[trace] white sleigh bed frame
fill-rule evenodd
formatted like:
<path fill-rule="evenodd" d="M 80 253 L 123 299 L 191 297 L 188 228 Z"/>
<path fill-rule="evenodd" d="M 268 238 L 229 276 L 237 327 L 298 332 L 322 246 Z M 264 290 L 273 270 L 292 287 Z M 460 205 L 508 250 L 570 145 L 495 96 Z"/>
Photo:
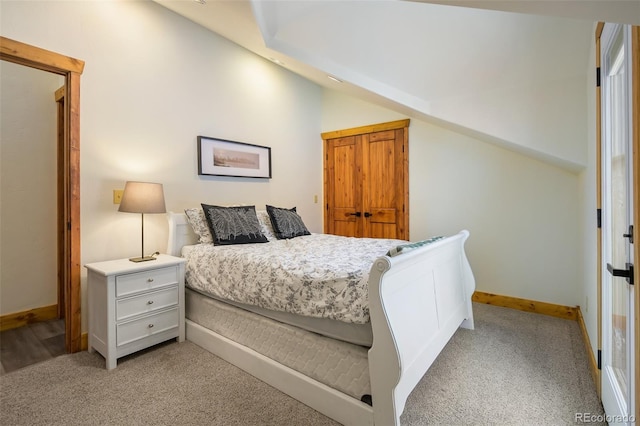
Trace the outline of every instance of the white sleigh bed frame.
<path fill-rule="evenodd" d="M 373 344 L 368 353 L 370 379 L 373 405 L 369 405 L 319 382 L 187 319 L 186 324 L 187 339 L 307 405 L 345 425 L 398 425 L 408 396 L 459 327 L 474 329 L 471 297 L 475 289 L 475 281 L 464 250 L 464 244 L 470 233 L 464 229 L 458 234 L 393 257 L 381 256 L 373 263 L 369 277 L 369 305 L 373 336 Z M 183 213 L 169 213 L 169 230 L 168 253 L 180 257 L 183 245 L 195 244 L 197 239 Z"/>

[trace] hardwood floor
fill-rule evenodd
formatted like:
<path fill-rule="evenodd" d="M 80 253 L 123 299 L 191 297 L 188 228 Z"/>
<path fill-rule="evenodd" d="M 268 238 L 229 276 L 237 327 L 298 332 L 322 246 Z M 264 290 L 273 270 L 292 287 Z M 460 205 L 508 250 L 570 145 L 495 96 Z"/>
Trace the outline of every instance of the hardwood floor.
<path fill-rule="evenodd" d="M 0 374 L 8 373 L 27 366 L 53 358 L 66 353 L 65 346 L 65 324 L 63 319 L 57 319 L 33 324 L 23 327 L 0 332 Z"/>

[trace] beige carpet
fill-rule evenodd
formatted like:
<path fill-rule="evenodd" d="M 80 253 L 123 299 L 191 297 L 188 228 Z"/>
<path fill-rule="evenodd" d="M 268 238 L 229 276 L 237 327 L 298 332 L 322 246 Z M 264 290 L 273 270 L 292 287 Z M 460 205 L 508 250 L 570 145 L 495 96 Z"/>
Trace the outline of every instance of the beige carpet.
<path fill-rule="evenodd" d="M 333 421 L 189 342 L 180 344 L 172 342 L 121 359 L 116 370 L 106 372 L 102 356 L 85 352 L 64 356 L 0 376 L 0 424 L 5 425 L 334 425 Z M 411 395 L 402 418 L 403 425 L 565 425 L 574 424 L 576 413 L 603 414 L 590 375 L 579 328 L 575 322 L 475 303 L 476 331 L 459 330 Z"/>

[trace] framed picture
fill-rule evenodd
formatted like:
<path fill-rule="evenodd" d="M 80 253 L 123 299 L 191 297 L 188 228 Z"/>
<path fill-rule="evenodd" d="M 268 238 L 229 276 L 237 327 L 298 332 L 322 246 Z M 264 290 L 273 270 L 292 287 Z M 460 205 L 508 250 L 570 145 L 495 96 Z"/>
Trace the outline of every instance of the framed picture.
<path fill-rule="evenodd" d="M 205 175 L 239 177 L 266 178 L 271 178 L 271 148 L 262 146 L 202 136 L 197 136 L 198 150 L 198 175 Z"/>

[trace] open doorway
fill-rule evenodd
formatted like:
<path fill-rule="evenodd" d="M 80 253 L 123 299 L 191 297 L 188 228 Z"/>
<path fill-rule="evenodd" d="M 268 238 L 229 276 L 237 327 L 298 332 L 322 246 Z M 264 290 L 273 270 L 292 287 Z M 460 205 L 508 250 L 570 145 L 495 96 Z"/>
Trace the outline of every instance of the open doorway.
<path fill-rule="evenodd" d="M 58 184 L 59 199 L 58 206 L 58 221 L 59 225 L 58 236 L 59 279 L 64 290 L 63 295 L 65 326 L 65 347 L 68 354 L 82 350 L 81 321 L 80 249 L 80 186 L 79 182 L 80 152 L 80 132 L 79 128 L 80 114 L 79 104 L 80 96 L 80 76 L 84 67 L 83 61 L 72 58 L 2 37 L 0 37 L 0 60 L 6 61 L 64 76 L 64 96 L 62 125 L 63 127 L 61 143 L 57 150 L 60 157 L 57 173 L 59 177 Z"/>
<path fill-rule="evenodd" d="M 65 293 L 59 272 L 58 225 L 57 181 L 58 171 L 57 161 L 58 105 L 53 96 L 55 89 L 65 82 L 63 76 L 5 61 L 0 61 L 0 140 L 0 237 L 0 365 L 5 373 L 65 353 L 64 316 L 64 303 L 58 303 L 59 294 Z"/>

